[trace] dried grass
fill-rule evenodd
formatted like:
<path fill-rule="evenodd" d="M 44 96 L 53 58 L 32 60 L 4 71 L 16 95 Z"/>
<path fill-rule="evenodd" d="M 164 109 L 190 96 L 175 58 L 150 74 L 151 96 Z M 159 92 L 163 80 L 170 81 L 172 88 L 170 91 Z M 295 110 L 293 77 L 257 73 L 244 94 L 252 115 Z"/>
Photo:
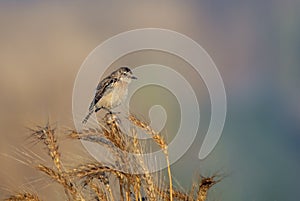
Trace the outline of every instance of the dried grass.
<path fill-rule="evenodd" d="M 183 192 L 173 188 L 171 169 L 168 156 L 168 145 L 159 133 L 155 131 L 145 122 L 141 121 L 136 117 L 130 114 L 129 119 L 133 127 L 131 137 L 122 132 L 119 119 L 115 114 L 107 114 L 104 119 L 104 123 L 100 128 L 88 128 L 79 133 L 73 130 L 67 134 L 69 139 L 74 140 L 84 140 L 100 144 L 108 149 L 114 157 L 116 164 L 103 164 L 97 161 L 88 163 L 80 162 L 69 168 L 64 167 L 61 156 L 63 153 L 60 151 L 55 129 L 51 128 L 49 124 L 44 127 L 38 127 L 32 130 L 32 136 L 37 142 L 41 142 L 46 147 L 48 155 L 53 163 L 53 168 L 40 163 L 35 168 L 46 175 L 53 181 L 59 184 L 65 193 L 65 200 L 97 200 L 112 201 L 116 200 L 137 201 L 148 200 L 152 201 L 161 200 L 167 200 L 202 201 L 206 200 L 209 189 L 221 180 L 215 176 L 209 177 L 201 177 L 197 183 L 194 183 L 190 192 Z M 149 134 L 154 142 L 158 145 L 165 155 L 168 167 L 168 176 L 169 180 L 166 184 L 163 180 L 157 181 L 154 173 L 150 173 L 143 158 L 143 151 L 140 140 L 137 138 L 136 129 L 142 129 L 145 133 Z M 9 197 L 5 200 L 13 201 L 18 200 L 29 200 L 36 201 L 41 199 L 38 196 L 30 193 L 20 193 Z M 136 169 L 142 170 L 143 174 L 134 174 L 129 172 Z M 130 158 L 122 153 L 126 151 L 134 154 L 134 157 Z M 161 185 L 157 186 L 160 181 Z"/>

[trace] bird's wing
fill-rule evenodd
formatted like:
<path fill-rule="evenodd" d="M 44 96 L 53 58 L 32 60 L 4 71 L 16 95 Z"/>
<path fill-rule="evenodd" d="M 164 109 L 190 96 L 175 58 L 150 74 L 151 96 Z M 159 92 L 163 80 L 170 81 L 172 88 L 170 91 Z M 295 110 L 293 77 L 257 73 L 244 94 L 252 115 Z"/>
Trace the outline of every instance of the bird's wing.
<path fill-rule="evenodd" d="M 94 107 L 103 96 L 105 92 L 106 92 L 110 89 L 107 89 L 112 86 L 113 83 L 117 81 L 117 79 L 116 78 L 112 78 L 109 76 L 105 78 L 101 81 L 99 83 L 96 89 L 96 92 L 93 100 L 90 105 L 89 110 L 93 110 Z"/>

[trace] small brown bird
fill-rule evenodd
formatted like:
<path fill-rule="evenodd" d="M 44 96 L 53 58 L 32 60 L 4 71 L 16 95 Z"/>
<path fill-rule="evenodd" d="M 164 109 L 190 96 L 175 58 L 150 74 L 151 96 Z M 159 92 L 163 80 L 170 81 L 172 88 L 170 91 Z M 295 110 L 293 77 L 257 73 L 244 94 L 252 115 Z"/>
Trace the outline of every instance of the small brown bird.
<path fill-rule="evenodd" d="M 90 116 L 93 112 L 97 112 L 102 109 L 104 109 L 111 113 L 111 109 L 112 109 L 120 105 L 122 101 L 126 98 L 128 90 L 128 85 L 131 81 L 132 79 L 136 79 L 138 78 L 134 77 L 132 71 L 127 67 L 120 67 L 120 68 L 113 72 L 108 76 L 101 81 L 99 83 L 96 89 L 96 92 L 93 100 L 90 105 L 88 115 L 83 119 L 82 123 L 86 123 Z"/>

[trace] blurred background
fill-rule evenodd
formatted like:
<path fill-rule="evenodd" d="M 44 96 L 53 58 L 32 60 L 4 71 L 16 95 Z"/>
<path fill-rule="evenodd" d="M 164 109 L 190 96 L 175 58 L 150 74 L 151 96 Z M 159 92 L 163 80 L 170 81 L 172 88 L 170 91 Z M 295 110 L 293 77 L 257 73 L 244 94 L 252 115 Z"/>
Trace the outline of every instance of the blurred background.
<path fill-rule="evenodd" d="M 45 194 L 40 197 L 46 200 L 60 200 L 59 191 L 38 173 L 8 156 L 14 156 L 17 147 L 25 147 L 36 152 L 42 151 L 27 140 L 28 132 L 24 127 L 37 124 L 45 124 L 48 118 L 57 125 L 73 127 L 72 118 L 72 91 L 77 72 L 87 55 L 102 42 L 116 34 L 134 29 L 152 27 L 170 29 L 186 35 L 201 45 L 210 55 L 216 64 L 223 78 L 227 94 L 228 108 L 226 123 L 222 137 L 213 152 L 203 161 L 198 160 L 199 145 L 196 141 L 186 154 L 172 166 L 175 178 L 183 188 L 188 189 L 198 172 L 208 175 L 220 172 L 228 176 L 210 192 L 210 199 L 229 201 L 297 200 L 300 196 L 300 124 L 300 54 L 300 1 L 294 0 L 238 1 L 234 0 L 186 1 L 173 0 L 157 1 L 69 1 L 1 0 L 0 6 L 0 137 L 1 164 L 0 169 L 0 199 L 27 186 Z M 75 154 L 74 144 L 66 142 L 69 152 Z M 209 111 L 204 103 L 203 111 Z M 204 123 L 210 117 L 204 115 Z M 203 86 L 198 87 L 202 92 Z"/>

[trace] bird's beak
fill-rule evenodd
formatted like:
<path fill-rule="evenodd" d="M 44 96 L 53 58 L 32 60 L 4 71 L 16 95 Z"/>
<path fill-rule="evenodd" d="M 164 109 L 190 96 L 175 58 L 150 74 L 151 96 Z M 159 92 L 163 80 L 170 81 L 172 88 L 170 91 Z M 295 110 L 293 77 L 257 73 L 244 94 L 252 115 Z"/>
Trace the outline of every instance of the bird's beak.
<path fill-rule="evenodd" d="M 133 76 L 131 76 L 131 79 L 137 79 L 137 77 Z"/>

